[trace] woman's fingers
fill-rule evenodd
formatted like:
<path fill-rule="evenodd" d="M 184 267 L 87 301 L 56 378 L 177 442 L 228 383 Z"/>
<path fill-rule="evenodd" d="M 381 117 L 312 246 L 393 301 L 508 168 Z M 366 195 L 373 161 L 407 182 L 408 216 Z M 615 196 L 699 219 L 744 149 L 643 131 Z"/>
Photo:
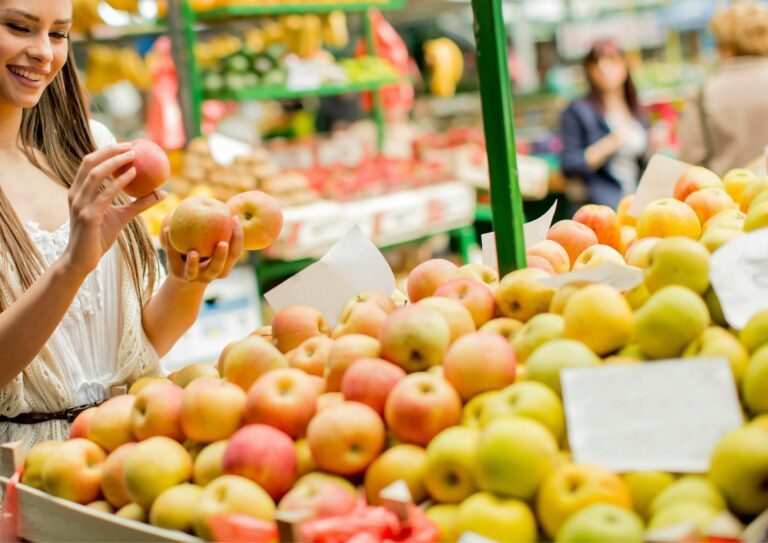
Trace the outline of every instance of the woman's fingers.
<path fill-rule="evenodd" d="M 84 182 L 91 170 L 106 160 L 120 154 L 126 153 L 132 149 L 132 143 L 122 143 L 108 146 L 100 149 L 86 156 L 82 162 L 78 174 L 73 183 L 72 188 L 79 188 Z"/>
<path fill-rule="evenodd" d="M 95 199 L 101 190 L 102 184 L 118 170 L 129 165 L 135 157 L 135 153 L 130 150 L 114 156 L 110 157 L 91 169 L 86 175 L 83 183 L 80 188 L 80 195 L 90 202 Z"/>
<path fill-rule="evenodd" d="M 200 277 L 203 282 L 210 282 L 219 277 L 226 265 L 230 246 L 228 242 L 220 242 L 217 246 L 210 260 L 202 266 Z"/>
<path fill-rule="evenodd" d="M 185 266 L 184 273 L 184 279 L 189 282 L 196 281 L 200 273 L 200 259 L 199 254 L 195 251 L 190 251 L 186 256 Z"/>
<path fill-rule="evenodd" d="M 218 277 L 222 278 L 227 277 L 238 261 L 243 250 L 244 238 L 244 234 L 242 224 L 239 218 L 235 216 L 234 221 L 234 228 L 232 238 L 230 242 L 230 246 L 223 271 Z"/>
<path fill-rule="evenodd" d="M 120 216 L 121 223 L 126 226 L 130 221 L 141 213 L 155 205 L 167 197 L 167 193 L 164 191 L 153 191 L 153 192 L 130 203 L 120 206 L 115 207 Z"/>
<path fill-rule="evenodd" d="M 118 194 L 132 181 L 135 179 L 137 173 L 135 168 L 131 167 L 116 178 L 112 182 L 108 182 L 97 198 L 97 202 L 104 207 L 113 203 Z"/>
<path fill-rule="evenodd" d="M 168 266 L 171 273 L 175 276 L 180 278 L 184 278 L 185 270 L 185 261 L 182 255 L 175 249 L 170 241 L 170 227 L 165 227 L 161 233 L 160 238 L 161 244 L 166 253 Z"/>

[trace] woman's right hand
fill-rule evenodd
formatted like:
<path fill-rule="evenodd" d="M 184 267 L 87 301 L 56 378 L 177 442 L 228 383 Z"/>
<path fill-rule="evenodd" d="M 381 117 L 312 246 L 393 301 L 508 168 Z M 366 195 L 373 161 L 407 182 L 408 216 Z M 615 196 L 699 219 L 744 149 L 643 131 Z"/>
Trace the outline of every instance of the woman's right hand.
<path fill-rule="evenodd" d="M 68 194 L 70 213 L 70 239 L 65 255 L 70 270 L 86 275 L 95 269 L 103 255 L 110 249 L 125 226 L 137 215 L 161 201 L 166 195 L 159 190 L 125 205 L 115 205 L 114 201 L 117 196 L 136 176 L 135 168 L 129 167 L 135 156 L 130 143 L 108 146 L 85 156 Z M 116 176 L 117 172 L 127 167 L 125 171 Z"/>

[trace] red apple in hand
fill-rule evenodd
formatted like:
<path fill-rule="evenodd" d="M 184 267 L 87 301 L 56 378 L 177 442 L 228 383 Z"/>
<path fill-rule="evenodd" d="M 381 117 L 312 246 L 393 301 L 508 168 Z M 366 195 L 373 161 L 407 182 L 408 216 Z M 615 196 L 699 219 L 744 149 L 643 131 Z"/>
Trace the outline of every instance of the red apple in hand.
<path fill-rule="evenodd" d="M 161 147 L 149 140 L 143 139 L 137 139 L 132 142 L 132 149 L 135 154 L 133 162 L 116 173 L 117 177 L 132 166 L 136 169 L 136 177 L 122 190 L 132 197 L 138 198 L 148 195 L 162 185 L 171 176 L 171 167 L 167 156 Z"/>
<path fill-rule="evenodd" d="M 239 216 L 244 232 L 244 249 L 253 251 L 263 249 L 270 246 L 278 237 L 282 229 L 283 223 L 283 214 L 277 201 L 266 193 L 259 191 L 248 191 L 237 195 L 230 199 L 226 204 L 229 208 L 233 216 Z"/>
<path fill-rule="evenodd" d="M 192 197 L 183 201 L 174 211 L 171 217 L 169 239 L 175 250 L 183 254 L 187 254 L 192 251 L 196 251 L 201 258 L 208 258 L 213 255 L 217 246 L 221 242 L 229 242 L 232 236 L 233 228 L 233 221 L 228 207 L 220 201 L 205 197 Z"/>

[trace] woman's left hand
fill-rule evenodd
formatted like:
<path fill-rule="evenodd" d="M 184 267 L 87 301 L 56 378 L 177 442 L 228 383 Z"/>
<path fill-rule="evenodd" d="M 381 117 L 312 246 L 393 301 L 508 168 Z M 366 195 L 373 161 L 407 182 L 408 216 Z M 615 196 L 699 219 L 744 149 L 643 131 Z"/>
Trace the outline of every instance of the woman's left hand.
<path fill-rule="evenodd" d="M 167 256 L 169 274 L 173 277 L 187 283 L 196 283 L 206 285 L 214 280 L 227 277 L 239 259 L 243 249 L 243 229 L 239 218 L 233 217 L 233 233 L 229 242 L 220 242 L 211 258 L 201 263 L 199 254 L 193 250 L 185 256 L 175 250 L 169 240 L 170 227 L 165 227 L 161 233 L 161 244 L 165 251 Z"/>

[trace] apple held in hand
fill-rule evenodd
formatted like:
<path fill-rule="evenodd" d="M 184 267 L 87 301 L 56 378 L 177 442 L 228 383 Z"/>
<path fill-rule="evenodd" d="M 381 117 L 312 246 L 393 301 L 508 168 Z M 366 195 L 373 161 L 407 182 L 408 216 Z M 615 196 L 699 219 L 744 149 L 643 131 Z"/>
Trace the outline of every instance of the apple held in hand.
<path fill-rule="evenodd" d="M 244 230 L 244 249 L 252 251 L 261 250 L 270 246 L 278 237 L 283 227 L 283 214 L 277 201 L 266 193 L 259 191 L 248 191 L 237 195 L 226 202 L 233 216 L 239 217 Z"/>
<path fill-rule="evenodd" d="M 233 220 L 228 207 L 220 201 L 205 197 L 191 197 L 183 201 L 174 211 L 170 221 L 170 242 L 177 251 L 182 254 L 187 254 L 192 251 L 197 252 L 201 258 L 209 258 L 213 255 L 218 244 L 222 242 L 229 242 L 232 236 L 233 228 Z"/>
<path fill-rule="evenodd" d="M 117 177 L 132 167 L 136 169 L 136 177 L 123 189 L 126 194 L 138 198 L 148 195 L 167 181 L 171 174 L 171 167 L 167 156 L 163 149 L 155 143 L 146 139 L 137 139 L 132 142 L 132 150 L 135 154 L 134 160 L 114 175 Z"/>

